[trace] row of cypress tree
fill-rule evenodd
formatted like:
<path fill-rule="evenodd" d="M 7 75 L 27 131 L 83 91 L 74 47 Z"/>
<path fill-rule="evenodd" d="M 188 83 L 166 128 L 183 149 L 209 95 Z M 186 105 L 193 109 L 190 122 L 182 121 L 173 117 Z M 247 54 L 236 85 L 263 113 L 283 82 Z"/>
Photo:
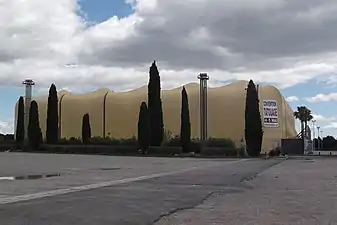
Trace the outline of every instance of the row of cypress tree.
<path fill-rule="evenodd" d="M 164 136 L 164 127 L 161 94 L 161 87 L 159 71 L 154 60 L 149 71 L 148 96 L 148 101 L 141 103 L 139 114 L 138 127 L 138 138 L 139 146 L 143 151 L 147 150 L 149 146 L 161 146 Z M 245 123 L 245 136 L 247 152 L 249 156 L 258 156 L 261 150 L 263 135 L 262 123 L 260 114 L 258 92 L 253 81 L 250 80 L 247 87 L 246 92 Z M 59 140 L 58 113 L 58 100 L 56 87 L 53 83 L 49 90 L 47 110 L 47 116 L 46 143 L 51 144 L 56 144 Z M 181 93 L 181 117 L 180 140 L 184 152 L 191 151 L 191 127 L 189 111 L 188 94 L 184 87 Z M 30 146 L 36 148 L 42 141 L 42 135 L 39 123 L 38 105 L 35 100 L 31 102 L 29 121 L 28 134 Z M 18 104 L 18 112 L 16 132 L 16 141 L 21 147 L 24 139 L 24 99 L 20 96 Z M 91 137 L 91 132 L 89 114 L 84 114 L 82 124 L 82 138 L 84 143 L 88 143 Z"/>
<path fill-rule="evenodd" d="M 28 125 L 28 143 L 31 148 L 37 148 L 40 143 L 42 142 L 42 134 L 39 123 L 39 119 L 38 106 L 36 101 L 32 101 L 30 107 Z M 24 100 L 22 96 L 19 98 L 18 107 L 18 116 L 17 123 L 16 136 L 16 140 L 19 146 L 23 148 L 24 134 Z"/>
<path fill-rule="evenodd" d="M 138 127 L 138 138 L 139 146 L 143 151 L 143 152 L 147 150 L 149 146 L 160 146 L 163 140 L 164 130 L 162 106 L 162 102 L 160 96 L 161 89 L 160 84 L 160 77 L 155 61 L 150 68 L 150 78 L 148 86 L 148 106 L 145 101 L 141 103 L 139 114 Z M 254 157 L 259 156 L 261 151 L 262 146 L 263 134 L 262 123 L 259 106 L 259 100 L 258 91 L 254 83 L 251 79 L 247 85 L 246 92 L 245 115 L 245 132 L 246 150 L 248 155 Z M 183 87 L 181 94 L 181 118 L 180 141 L 184 152 L 193 151 L 193 149 L 190 149 L 191 143 L 191 126 L 190 121 L 188 97 L 186 89 Z"/>
<path fill-rule="evenodd" d="M 47 110 L 47 119 L 46 123 L 47 127 L 46 132 L 46 143 L 50 144 L 54 144 L 58 143 L 59 138 L 58 117 L 58 103 L 57 90 L 55 84 L 52 84 L 49 90 Z M 28 128 L 28 141 L 30 148 L 37 148 L 40 143 L 42 143 L 42 134 L 41 129 L 39 123 L 39 119 L 38 106 L 37 102 L 33 100 L 30 106 Z M 24 139 L 24 98 L 21 96 L 19 99 L 18 104 L 16 134 L 16 141 L 18 146 L 23 147 Z"/>
<path fill-rule="evenodd" d="M 147 150 L 149 146 L 159 146 L 162 144 L 164 136 L 164 128 L 163 115 L 161 95 L 161 88 L 160 77 L 158 69 L 155 60 L 151 66 L 149 72 L 148 95 L 148 100 L 146 105 L 146 102 L 142 102 L 140 106 L 138 124 L 138 138 L 139 146 L 143 152 L 143 153 Z M 189 111 L 188 96 L 185 88 L 183 88 L 181 95 L 182 96 L 181 117 L 180 142 L 184 152 L 190 151 L 191 137 L 191 128 Z"/>

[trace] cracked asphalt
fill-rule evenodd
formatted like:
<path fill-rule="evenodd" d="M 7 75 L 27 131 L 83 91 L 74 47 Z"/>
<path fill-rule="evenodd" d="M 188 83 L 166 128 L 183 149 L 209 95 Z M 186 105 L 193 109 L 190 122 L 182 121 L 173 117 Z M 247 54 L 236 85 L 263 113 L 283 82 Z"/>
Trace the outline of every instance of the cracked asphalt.
<path fill-rule="evenodd" d="M 44 225 L 48 224 L 55 225 L 72 225 L 76 224 L 87 225 L 111 224 L 122 225 L 132 225 L 153 224 L 166 216 L 186 209 L 190 209 L 200 204 L 210 196 L 221 194 L 231 194 L 244 192 L 250 188 L 241 181 L 251 179 L 258 174 L 279 163 L 282 159 L 263 160 L 259 159 L 239 160 L 217 159 L 196 159 L 129 157 L 88 156 L 54 155 L 2 153 L 0 157 L 0 176 L 21 175 L 26 175 L 30 173 L 55 172 L 60 172 L 62 176 L 47 179 L 23 181 L 0 181 L 0 203 L 2 198 L 14 198 L 21 195 L 34 194 L 41 192 L 75 187 L 103 182 L 141 177 L 137 180 L 113 184 L 109 186 L 55 195 L 7 204 L 0 204 L 0 225 Z M 111 167 L 119 169 L 102 169 Z M 159 174 L 153 178 L 152 174 Z"/>

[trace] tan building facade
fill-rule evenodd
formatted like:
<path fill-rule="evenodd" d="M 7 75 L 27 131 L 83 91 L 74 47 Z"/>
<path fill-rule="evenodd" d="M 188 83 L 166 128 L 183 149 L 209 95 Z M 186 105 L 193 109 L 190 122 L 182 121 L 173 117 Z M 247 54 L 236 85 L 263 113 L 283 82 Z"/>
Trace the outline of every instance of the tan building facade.
<path fill-rule="evenodd" d="M 90 117 L 92 136 L 96 136 L 116 138 L 128 138 L 137 135 L 137 126 L 139 109 L 141 102 L 147 100 L 147 86 L 140 87 L 142 88 L 127 92 L 113 92 L 107 89 L 102 89 L 86 94 L 72 94 L 66 91 L 61 91 L 58 93 L 59 99 L 59 118 L 60 134 L 61 138 L 69 138 L 74 137 L 79 138 L 81 134 L 82 118 L 85 113 L 88 113 Z M 238 81 L 229 85 L 215 88 L 209 88 L 208 93 L 208 136 L 216 138 L 230 138 L 239 144 L 244 135 L 244 119 L 245 101 L 247 81 Z M 288 138 L 296 136 L 295 124 L 292 109 L 276 87 L 260 85 L 258 88 L 260 101 L 262 120 L 264 120 L 264 111 L 263 100 L 271 100 L 277 102 L 277 124 L 273 127 L 264 127 L 264 131 L 263 150 L 267 151 L 272 148 L 283 138 Z M 180 128 L 181 87 L 175 89 L 162 91 L 162 98 L 165 130 L 171 131 L 173 135 L 178 135 Z M 199 138 L 199 85 L 195 83 L 185 85 L 185 87 L 188 93 L 189 101 L 191 124 L 191 133 L 193 138 Z M 47 95 L 34 98 L 39 105 L 40 124 L 43 134 L 45 137 L 47 106 Z"/>

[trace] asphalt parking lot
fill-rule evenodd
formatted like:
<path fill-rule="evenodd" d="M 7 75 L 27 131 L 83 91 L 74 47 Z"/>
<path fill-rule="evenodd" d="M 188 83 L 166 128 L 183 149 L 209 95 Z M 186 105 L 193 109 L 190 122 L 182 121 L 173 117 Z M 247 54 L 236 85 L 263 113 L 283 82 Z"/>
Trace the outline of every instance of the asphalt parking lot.
<path fill-rule="evenodd" d="M 205 199 L 215 193 L 232 193 L 243 192 L 247 187 L 242 182 L 282 161 L 281 159 L 262 160 L 258 159 L 204 159 L 180 158 L 128 157 L 96 156 L 11 153 L 0 153 L 0 164 L 0 181 L 0 212 L 1 224 L 7 225 L 26 224 L 42 225 L 49 224 L 60 224 L 64 225 L 73 224 L 153 224 L 166 215 L 185 209 L 192 208 L 199 204 Z M 34 174 L 31 178 L 15 180 L 4 179 L 10 177 L 27 177 Z M 58 174 L 58 176 L 46 177 L 47 174 Z M 40 178 L 36 175 L 45 175 Z"/>

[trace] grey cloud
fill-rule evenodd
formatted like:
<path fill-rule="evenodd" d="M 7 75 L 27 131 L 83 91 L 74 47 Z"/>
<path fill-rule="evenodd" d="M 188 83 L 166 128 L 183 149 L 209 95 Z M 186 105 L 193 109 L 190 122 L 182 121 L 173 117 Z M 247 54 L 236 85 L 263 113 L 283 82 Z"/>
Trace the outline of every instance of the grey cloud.
<path fill-rule="evenodd" d="M 337 2 L 328 0 L 324 1 L 305 0 L 289 1 L 274 0 L 268 1 L 256 1 L 256 6 L 249 1 L 240 0 L 235 6 L 236 1 L 220 1 L 214 0 L 193 2 L 195 1 L 159 1 L 155 11 L 138 12 L 144 21 L 135 27 L 136 34 L 110 47 L 95 52 L 93 56 L 83 56 L 84 63 L 100 63 L 104 65 L 115 66 L 115 65 L 128 66 L 148 63 L 154 59 L 162 62 L 164 66 L 176 69 L 189 68 L 206 69 L 210 68 L 231 71 L 235 71 L 237 67 L 247 67 L 247 69 L 267 69 L 284 66 L 283 61 L 296 61 L 301 58 L 309 55 L 313 56 L 324 53 L 334 52 L 337 47 L 337 30 L 333 29 L 337 21 Z M 188 47 L 185 42 L 189 34 L 199 27 L 204 27 L 211 33 L 209 42 L 198 42 Z M 213 48 L 220 47 L 228 50 L 228 55 L 219 55 Z M 162 21 L 159 25 L 156 21 Z M 203 44 L 206 48 L 200 48 Z"/>

